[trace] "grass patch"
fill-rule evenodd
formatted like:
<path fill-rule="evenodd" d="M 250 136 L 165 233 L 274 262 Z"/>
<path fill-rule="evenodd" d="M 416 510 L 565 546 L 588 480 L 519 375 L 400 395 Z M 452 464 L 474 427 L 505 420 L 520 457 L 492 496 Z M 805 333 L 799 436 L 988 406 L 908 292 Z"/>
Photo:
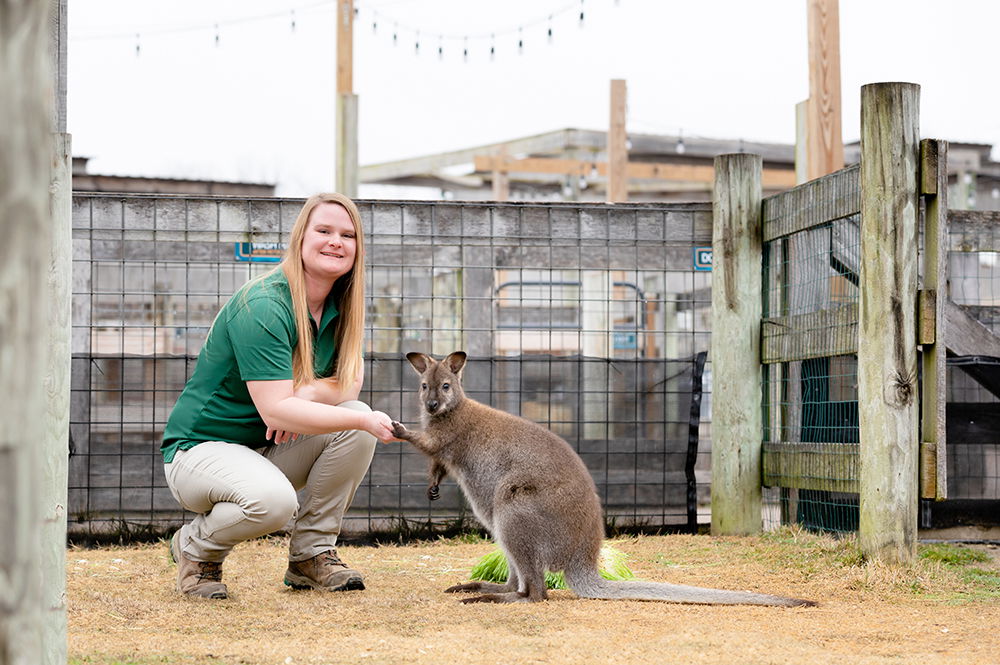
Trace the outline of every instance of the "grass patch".
<path fill-rule="evenodd" d="M 924 560 L 936 562 L 952 566 L 961 566 L 988 561 L 989 557 L 985 552 L 958 545 L 943 543 L 926 544 L 919 547 L 919 557 Z"/>

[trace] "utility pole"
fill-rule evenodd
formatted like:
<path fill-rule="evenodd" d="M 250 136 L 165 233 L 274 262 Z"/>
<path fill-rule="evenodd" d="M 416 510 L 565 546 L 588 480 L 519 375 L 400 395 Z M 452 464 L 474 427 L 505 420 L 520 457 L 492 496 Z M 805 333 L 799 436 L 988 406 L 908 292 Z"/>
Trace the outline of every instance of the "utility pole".
<path fill-rule="evenodd" d="M 354 13 L 353 0 L 338 0 L 336 17 L 337 29 L 337 73 L 335 190 L 353 199 L 358 195 L 358 98 L 353 92 L 353 19 Z"/>

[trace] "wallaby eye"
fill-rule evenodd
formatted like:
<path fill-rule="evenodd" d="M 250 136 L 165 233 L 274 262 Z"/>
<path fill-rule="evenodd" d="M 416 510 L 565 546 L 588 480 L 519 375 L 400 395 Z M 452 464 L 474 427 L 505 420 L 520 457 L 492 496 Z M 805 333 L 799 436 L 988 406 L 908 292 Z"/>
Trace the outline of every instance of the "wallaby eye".
<path fill-rule="evenodd" d="M 450 387 L 450 385 L 449 383 L 445 383 L 443 384 L 442 385 L 442 389 L 447 391 Z"/>
<path fill-rule="evenodd" d="M 422 383 L 421 388 L 424 390 L 428 389 L 427 388 L 427 383 Z"/>

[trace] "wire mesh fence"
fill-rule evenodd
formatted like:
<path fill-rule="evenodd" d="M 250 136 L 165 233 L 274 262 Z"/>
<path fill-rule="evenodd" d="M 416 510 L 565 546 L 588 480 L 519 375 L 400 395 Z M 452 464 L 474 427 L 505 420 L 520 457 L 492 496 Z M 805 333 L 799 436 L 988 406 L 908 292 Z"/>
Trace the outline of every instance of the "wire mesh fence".
<path fill-rule="evenodd" d="M 853 167 L 764 201 L 763 294 L 762 350 L 763 372 L 764 471 L 766 527 L 790 522 L 828 531 L 852 531 L 857 528 L 858 454 L 859 446 L 857 373 L 858 298 L 860 243 L 860 205 L 858 168 Z"/>
<path fill-rule="evenodd" d="M 1000 500 L 1000 356 L 1000 343 L 963 350 L 967 352 L 949 357 L 947 375 L 948 394 L 947 415 L 948 462 L 948 497 L 959 500 Z M 948 252 L 949 293 L 952 302 L 995 337 L 1000 330 L 1000 214 L 994 212 L 952 210 L 949 215 Z"/>
<path fill-rule="evenodd" d="M 706 503 L 711 413 L 711 367 L 704 361 L 710 335 L 710 272 L 702 259 L 711 239 L 711 208 L 705 204 L 621 205 L 437 203 L 363 201 L 359 204 L 368 245 L 365 401 L 407 423 L 417 422 L 416 379 L 403 355 L 417 350 L 440 356 L 461 348 L 470 355 L 464 383 L 471 397 L 543 424 L 568 440 L 591 470 L 611 521 L 624 527 L 690 528 Z M 74 198 L 74 296 L 69 528 L 72 536 L 136 538 L 161 533 L 187 519 L 166 488 L 158 448 L 167 416 L 192 369 L 216 312 L 244 281 L 275 266 L 302 200 L 78 194 Z M 355 534 L 460 524 L 471 517 L 456 487 L 447 481 L 434 504 L 426 499 L 426 460 L 407 445 L 381 446 L 347 516 L 345 531 Z"/>

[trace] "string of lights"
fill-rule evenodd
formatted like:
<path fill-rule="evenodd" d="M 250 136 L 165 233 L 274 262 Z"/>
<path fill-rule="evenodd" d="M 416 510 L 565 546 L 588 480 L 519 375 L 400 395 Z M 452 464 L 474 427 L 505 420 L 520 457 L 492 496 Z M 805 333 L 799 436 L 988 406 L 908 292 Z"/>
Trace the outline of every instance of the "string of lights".
<path fill-rule="evenodd" d="M 430 43 L 440 59 L 460 46 L 463 60 L 467 62 L 473 49 L 487 50 L 491 60 L 496 58 L 500 40 L 514 39 L 518 53 L 523 54 L 527 40 L 526 35 L 544 34 L 542 41 L 551 46 L 555 43 L 556 27 L 564 17 L 571 15 L 581 29 L 586 26 L 587 0 L 571 0 L 557 8 L 529 20 L 502 25 L 492 29 L 461 32 L 435 30 L 401 21 L 383 9 L 399 2 L 368 6 L 363 4 L 355 6 L 355 31 L 363 24 L 370 25 L 372 34 L 388 36 L 392 46 L 411 43 L 414 54 L 419 55 Z M 208 35 L 217 48 L 223 45 L 222 33 L 227 29 L 247 24 L 285 18 L 293 33 L 302 14 L 318 9 L 333 9 L 338 0 L 320 0 L 288 9 L 215 21 L 171 26 L 155 26 L 137 30 L 75 34 L 71 40 L 78 42 L 124 40 L 133 40 L 136 57 L 142 54 L 142 39 L 157 37 L 202 33 Z M 621 0 L 612 0 L 617 7 Z"/>

